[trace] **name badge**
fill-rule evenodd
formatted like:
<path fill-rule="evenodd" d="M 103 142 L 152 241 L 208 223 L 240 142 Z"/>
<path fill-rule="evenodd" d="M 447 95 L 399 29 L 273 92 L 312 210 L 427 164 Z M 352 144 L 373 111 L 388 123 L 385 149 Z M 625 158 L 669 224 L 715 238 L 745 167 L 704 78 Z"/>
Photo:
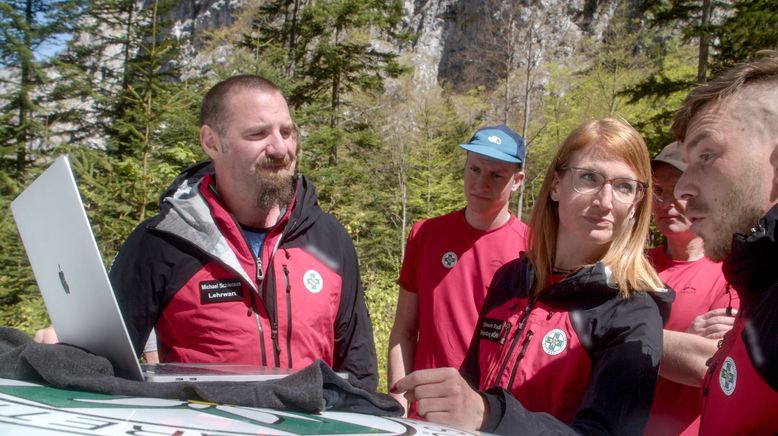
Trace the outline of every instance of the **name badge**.
<path fill-rule="evenodd" d="M 201 304 L 208 304 L 243 300 L 242 284 L 240 280 L 235 279 L 229 280 L 217 280 L 200 282 L 200 298 Z"/>
<path fill-rule="evenodd" d="M 486 318 L 481 321 L 479 328 L 479 336 L 481 339 L 502 344 L 504 343 L 510 328 L 510 323 L 502 320 Z"/>

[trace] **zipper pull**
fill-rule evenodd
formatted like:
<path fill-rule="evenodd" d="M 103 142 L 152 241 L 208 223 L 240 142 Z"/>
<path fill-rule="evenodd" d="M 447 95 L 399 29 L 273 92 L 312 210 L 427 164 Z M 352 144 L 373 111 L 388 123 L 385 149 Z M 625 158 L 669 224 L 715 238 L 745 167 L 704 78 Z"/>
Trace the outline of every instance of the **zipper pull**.
<path fill-rule="evenodd" d="M 257 266 L 256 278 L 259 285 L 261 286 L 262 283 L 264 278 L 264 274 L 261 256 L 257 256 L 256 259 L 256 268 Z"/>
<path fill-rule="evenodd" d="M 289 294 L 291 290 L 291 288 L 289 278 L 289 273 L 288 268 L 286 264 L 283 264 L 282 267 L 284 274 L 286 293 Z"/>
<path fill-rule="evenodd" d="M 278 343 L 278 331 L 277 324 L 274 322 L 272 326 L 271 333 L 272 340 L 275 348 L 276 354 L 280 353 L 281 349 L 279 344 Z"/>
<path fill-rule="evenodd" d="M 504 344 L 508 337 L 512 326 L 510 322 L 506 322 L 506 324 L 501 335 L 500 342 L 499 340 L 500 345 L 504 345 Z"/>

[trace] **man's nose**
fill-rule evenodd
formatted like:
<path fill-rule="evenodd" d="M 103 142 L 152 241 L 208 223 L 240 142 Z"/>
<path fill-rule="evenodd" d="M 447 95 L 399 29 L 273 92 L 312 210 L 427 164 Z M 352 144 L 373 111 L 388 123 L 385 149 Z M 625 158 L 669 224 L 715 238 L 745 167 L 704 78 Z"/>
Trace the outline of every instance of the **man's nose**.
<path fill-rule="evenodd" d="M 689 175 L 689 171 L 684 171 L 681 175 L 674 187 L 673 192 L 675 199 L 685 202 L 687 201 L 695 195 L 694 187 L 692 179 Z"/>
<path fill-rule="evenodd" d="M 282 158 L 288 154 L 289 145 L 288 145 L 280 131 L 278 131 L 269 136 L 267 145 L 266 150 L 266 154 L 271 157 L 276 158 Z"/>

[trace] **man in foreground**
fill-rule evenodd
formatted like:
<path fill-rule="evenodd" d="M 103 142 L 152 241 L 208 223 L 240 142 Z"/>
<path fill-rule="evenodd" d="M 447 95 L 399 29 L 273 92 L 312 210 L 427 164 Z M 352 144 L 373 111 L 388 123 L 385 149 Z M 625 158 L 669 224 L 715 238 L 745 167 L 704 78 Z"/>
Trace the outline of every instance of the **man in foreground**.
<path fill-rule="evenodd" d="M 234 76 L 215 85 L 205 94 L 200 113 L 200 142 L 210 161 L 188 169 L 176 179 L 162 198 L 161 213 L 140 224 L 123 244 L 111 268 L 110 277 L 136 352 L 140 354 L 152 328 L 156 331 L 160 362 L 241 363 L 278 367 L 301 368 L 320 358 L 337 371 L 348 371 L 374 390 L 377 384 L 377 365 L 370 320 L 365 304 L 355 250 L 345 230 L 335 218 L 319 209 L 313 186 L 304 176 L 294 174 L 300 140 L 286 101 L 276 85 L 260 76 Z"/>
<path fill-rule="evenodd" d="M 692 223 L 691 230 L 704 240 L 705 254 L 713 260 L 722 260 L 725 277 L 740 295 L 740 310 L 733 329 L 725 338 L 710 363 L 703 385 L 702 397 L 703 405 L 700 434 L 775 434 L 778 430 L 778 297 L 778 152 L 778 51 L 765 51 L 754 61 L 738 64 L 692 91 L 676 114 L 671 131 L 683 145 L 683 157 L 688 166 L 676 185 L 675 196 L 687 202 L 686 214 Z"/>

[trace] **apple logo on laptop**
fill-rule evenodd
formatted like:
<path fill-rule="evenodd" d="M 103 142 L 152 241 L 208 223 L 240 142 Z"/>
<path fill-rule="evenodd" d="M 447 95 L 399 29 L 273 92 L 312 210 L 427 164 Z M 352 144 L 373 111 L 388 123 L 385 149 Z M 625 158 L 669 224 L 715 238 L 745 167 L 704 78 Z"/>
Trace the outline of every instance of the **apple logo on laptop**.
<path fill-rule="evenodd" d="M 58 273 L 60 281 L 64 289 L 66 294 L 70 294 L 70 291 L 69 286 L 65 277 L 65 275 L 61 268 L 61 267 L 58 263 L 58 268 L 59 272 Z"/>

